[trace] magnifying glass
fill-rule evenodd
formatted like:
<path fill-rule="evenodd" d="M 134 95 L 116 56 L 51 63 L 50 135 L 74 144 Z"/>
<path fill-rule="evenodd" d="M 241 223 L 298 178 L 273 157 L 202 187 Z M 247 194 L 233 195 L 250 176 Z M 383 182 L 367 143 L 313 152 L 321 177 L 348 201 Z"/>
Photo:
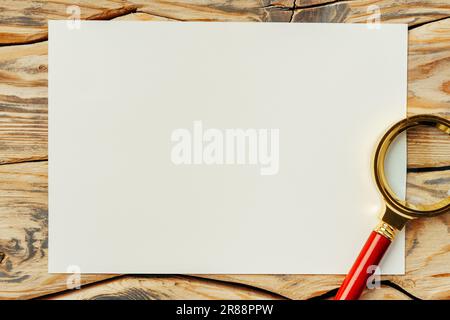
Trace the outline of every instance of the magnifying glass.
<path fill-rule="evenodd" d="M 401 133 L 408 129 L 419 126 L 429 126 L 434 127 L 450 135 L 450 121 L 441 117 L 430 115 L 418 115 L 410 117 L 399 122 L 392 126 L 383 136 L 375 149 L 373 161 L 373 173 L 376 185 L 384 200 L 385 204 L 381 218 L 379 223 L 371 233 L 360 253 L 338 291 L 335 300 L 351 300 L 358 299 L 365 287 L 368 279 L 374 272 L 374 266 L 378 266 L 384 254 L 395 237 L 398 231 L 400 231 L 409 220 L 424 217 L 430 217 L 439 215 L 450 212 L 450 197 L 433 204 L 415 204 L 399 199 L 391 188 L 385 175 L 384 164 L 386 155 L 391 144 L 396 138 Z"/>

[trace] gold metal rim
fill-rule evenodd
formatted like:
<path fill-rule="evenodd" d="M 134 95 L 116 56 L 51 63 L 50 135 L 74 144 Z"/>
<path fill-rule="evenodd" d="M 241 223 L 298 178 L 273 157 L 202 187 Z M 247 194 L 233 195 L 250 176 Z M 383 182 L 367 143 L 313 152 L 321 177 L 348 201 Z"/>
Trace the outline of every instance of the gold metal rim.
<path fill-rule="evenodd" d="M 450 196 L 434 204 L 426 205 L 416 205 L 410 204 L 405 201 L 398 198 L 390 187 L 385 175 L 384 168 L 385 158 L 390 145 L 400 133 L 413 127 L 422 126 L 432 126 L 450 135 L 450 121 L 444 118 L 432 115 L 416 115 L 400 121 L 391 127 L 384 135 L 378 144 L 374 154 L 373 168 L 374 178 L 380 192 L 385 200 L 388 207 L 397 213 L 408 218 L 416 218 L 426 216 L 435 216 L 450 211 Z"/>

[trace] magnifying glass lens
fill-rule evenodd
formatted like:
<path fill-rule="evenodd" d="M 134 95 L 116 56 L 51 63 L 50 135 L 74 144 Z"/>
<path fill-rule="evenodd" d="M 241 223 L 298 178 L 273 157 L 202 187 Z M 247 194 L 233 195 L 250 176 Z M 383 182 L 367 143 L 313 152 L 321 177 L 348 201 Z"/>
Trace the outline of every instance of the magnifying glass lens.
<path fill-rule="evenodd" d="M 407 118 L 399 122 L 389 129 L 382 138 L 375 152 L 374 159 L 374 175 L 377 186 L 387 205 L 394 212 L 408 218 L 415 218 L 439 215 L 450 211 L 450 123 L 447 119 L 430 115 L 420 115 Z M 407 184 L 407 195 L 404 194 L 403 180 L 398 178 L 398 172 L 404 169 L 406 160 L 408 165 Z M 408 160 L 401 156 L 406 154 L 407 147 Z"/>

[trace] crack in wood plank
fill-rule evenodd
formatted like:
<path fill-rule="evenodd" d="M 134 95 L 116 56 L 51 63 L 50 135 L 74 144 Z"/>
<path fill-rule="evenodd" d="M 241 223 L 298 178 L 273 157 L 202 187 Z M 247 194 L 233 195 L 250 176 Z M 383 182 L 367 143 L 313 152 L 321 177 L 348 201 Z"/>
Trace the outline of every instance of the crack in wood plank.
<path fill-rule="evenodd" d="M 299 4 L 295 6 L 294 10 L 297 9 L 309 9 L 320 8 L 330 6 L 340 2 L 345 2 L 356 1 L 354 0 L 319 0 L 313 1 L 315 0 L 309 1 L 303 1 L 299 0 Z"/>
<path fill-rule="evenodd" d="M 163 276 L 153 275 L 124 275 L 110 280 L 104 281 L 99 284 L 95 283 L 91 285 L 85 286 L 77 290 L 66 291 L 39 298 L 50 299 L 92 299 L 96 300 L 115 299 L 151 300 L 182 299 L 226 299 L 230 300 L 243 299 L 254 299 L 275 300 L 286 299 L 273 293 L 264 291 L 239 284 L 231 284 L 223 282 L 181 275 L 167 275 Z"/>
<path fill-rule="evenodd" d="M 112 277 L 95 281 L 81 285 L 79 289 L 64 289 L 41 295 L 33 297 L 29 300 L 42 300 L 51 299 L 60 295 L 71 293 L 75 290 L 78 290 L 90 288 L 92 286 L 106 284 L 113 280 L 122 278 L 123 277 L 128 276 L 124 274 L 122 275 L 116 275 Z"/>
<path fill-rule="evenodd" d="M 48 158 L 46 157 L 32 157 L 28 158 L 25 158 L 21 159 L 13 160 L 6 162 L 0 162 L 0 164 L 1 166 L 15 164 L 24 163 L 43 162 L 48 161 Z"/>
<path fill-rule="evenodd" d="M 293 3 L 292 7 L 292 11 L 289 21 L 289 23 L 291 23 L 293 19 L 296 7 L 296 4 L 297 0 L 294 0 Z"/>
<path fill-rule="evenodd" d="M 190 275 L 185 274 L 181 276 L 189 277 L 211 281 L 220 283 L 224 283 L 241 288 L 246 288 L 260 292 L 265 294 L 272 295 L 276 298 L 279 299 L 284 300 L 282 299 L 291 300 L 293 299 L 289 297 L 274 291 L 272 291 L 259 287 L 249 284 L 238 282 L 229 281 L 222 279 L 206 278 L 198 275 L 194 275 L 190 274 Z"/>
<path fill-rule="evenodd" d="M 381 287 L 388 287 L 392 289 L 385 293 L 381 296 L 377 295 L 373 295 L 376 291 L 368 291 L 364 292 L 361 298 L 364 299 L 378 299 L 382 298 L 386 299 L 387 298 L 396 300 L 406 298 L 413 300 L 421 300 L 404 289 L 398 285 L 388 280 L 383 280 L 379 283 Z M 335 296 L 339 288 L 336 288 L 317 296 L 310 298 L 306 300 L 322 300 L 326 299 L 326 300 L 330 299 L 332 300 Z M 401 296 L 404 295 L 405 297 Z"/>
<path fill-rule="evenodd" d="M 408 26 L 408 30 L 411 30 L 419 28 L 428 24 L 437 22 L 450 18 L 450 14 L 445 16 L 444 17 L 433 20 L 422 22 L 424 23 L 415 24 L 417 25 Z"/>
<path fill-rule="evenodd" d="M 408 173 L 415 173 L 432 172 L 443 171 L 450 170 L 450 166 L 437 166 L 435 167 L 408 167 L 407 170 Z"/>

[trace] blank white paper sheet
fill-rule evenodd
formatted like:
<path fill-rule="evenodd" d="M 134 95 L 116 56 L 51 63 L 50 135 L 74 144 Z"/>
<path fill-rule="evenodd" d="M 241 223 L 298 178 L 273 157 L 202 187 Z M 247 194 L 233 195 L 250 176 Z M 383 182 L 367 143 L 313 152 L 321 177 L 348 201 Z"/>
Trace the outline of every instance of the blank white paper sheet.
<path fill-rule="evenodd" d="M 388 127 L 406 116 L 407 71 L 407 29 L 405 25 L 322 24 L 122 22 L 82 21 L 79 26 L 67 21 L 49 21 L 49 273 L 65 273 L 77 270 L 83 273 L 139 273 L 342 274 L 348 271 L 373 227 L 383 206 L 371 175 L 371 155 L 377 141 Z M 382 274 L 400 274 L 404 272 L 404 236 L 402 232 L 381 264 Z M 399 194 L 405 194 L 406 148 L 401 140 L 393 152 L 391 179 Z"/>

